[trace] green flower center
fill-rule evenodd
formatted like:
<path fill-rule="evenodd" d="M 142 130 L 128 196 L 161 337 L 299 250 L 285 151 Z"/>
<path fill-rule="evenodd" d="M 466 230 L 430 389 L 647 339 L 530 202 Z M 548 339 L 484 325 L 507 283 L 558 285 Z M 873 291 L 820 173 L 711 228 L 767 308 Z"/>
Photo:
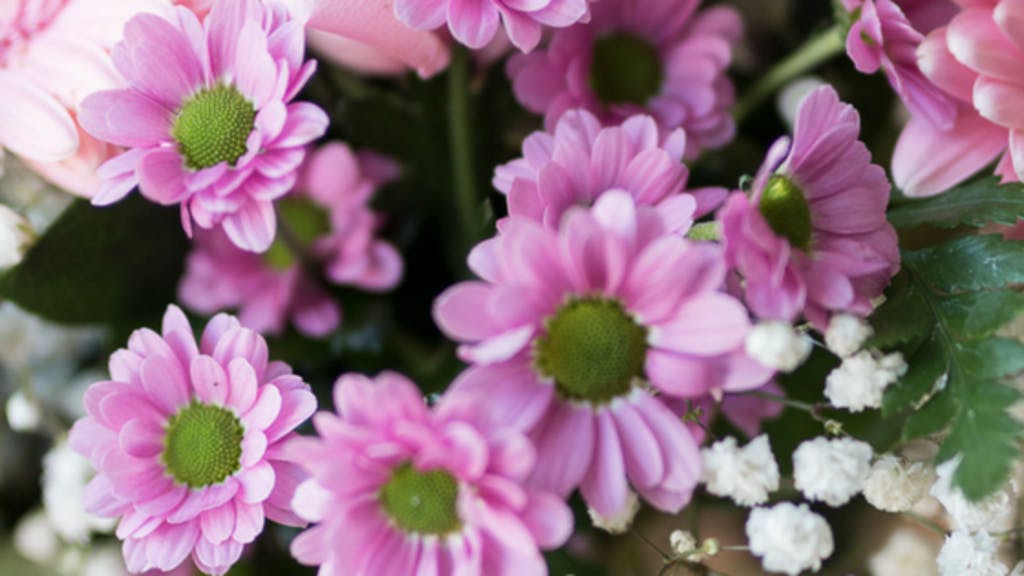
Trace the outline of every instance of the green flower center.
<path fill-rule="evenodd" d="M 622 104 L 627 103 L 644 105 L 654 96 L 658 94 L 662 86 L 663 76 L 661 59 L 656 49 L 646 40 L 628 33 L 615 33 L 601 38 L 596 41 L 593 48 L 590 82 L 592 88 L 600 100 L 606 104 Z"/>
<path fill-rule="evenodd" d="M 394 469 L 390 478 L 380 491 L 379 497 L 385 511 L 397 526 L 406 532 L 415 534 L 441 536 L 457 532 L 462 526 L 457 512 L 458 484 L 454 477 L 444 470 L 418 471 L 411 464 L 407 463 Z"/>
<path fill-rule="evenodd" d="M 288 242 L 296 242 L 304 249 L 309 248 L 313 242 L 331 230 L 330 217 L 327 211 L 309 198 L 289 197 L 276 202 L 276 206 L 278 218 L 281 223 L 281 233 L 277 235 L 269 250 L 263 256 L 267 265 L 278 270 L 286 270 L 295 263 L 295 252 Z"/>
<path fill-rule="evenodd" d="M 545 376 L 554 379 L 557 391 L 565 398 L 600 403 L 609 401 L 630 391 L 636 378 L 642 377 L 647 348 L 647 331 L 632 318 L 619 301 L 593 297 L 574 299 L 565 304 L 548 320 L 547 334 L 535 341 L 534 357 L 537 368 Z"/>
<path fill-rule="evenodd" d="M 774 175 L 770 179 L 761 196 L 759 210 L 775 233 L 787 239 L 794 246 L 807 251 L 810 247 L 812 236 L 812 225 L 810 208 L 800 188 L 787 177 L 779 175 Z"/>
<path fill-rule="evenodd" d="M 256 111 L 252 104 L 233 86 L 219 85 L 197 93 L 183 105 L 175 120 L 172 130 L 172 135 L 189 168 L 196 170 L 211 167 L 223 162 L 233 165 L 247 150 L 247 140 L 254 127 Z"/>
<path fill-rule="evenodd" d="M 168 470 L 177 481 L 192 488 L 199 488 L 220 483 L 239 470 L 244 430 L 240 420 L 232 411 L 219 406 L 193 402 L 175 415 L 168 422 L 162 459 Z"/>

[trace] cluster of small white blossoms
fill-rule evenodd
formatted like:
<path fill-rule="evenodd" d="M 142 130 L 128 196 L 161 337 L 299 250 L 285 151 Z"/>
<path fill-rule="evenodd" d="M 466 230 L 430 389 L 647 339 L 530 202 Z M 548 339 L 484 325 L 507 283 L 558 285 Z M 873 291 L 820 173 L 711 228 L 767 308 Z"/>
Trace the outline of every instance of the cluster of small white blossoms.
<path fill-rule="evenodd" d="M 35 237 L 34 230 L 27 219 L 7 206 L 0 204 L 0 271 L 13 267 L 20 263 Z"/>
<path fill-rule="evenodd" d="M 770 447 L 767 435 L 762 434 L 740 449 L 735 438 L 730 437 L 702 450 L 702 480 L 710 494 L 730 498 L 740 506 L 752 506 L 766 503 L 771 492 L 778 490 L 780 478 L 779 468 Z"/>
<path fill-rule="evenodd" d="M 870 475 L 873 450 L 867 443 L 846 437 L 831 439 L 819 437 L 800 444 L 793 455 L 794 477 L 795 486 L 810 501 L 821 501 L 833 507 L 842 506 L 862 491 Z"/>
<path fill-rule="evenodd" d="M 813 348 L 813 342 L 808 335 L 799 331 L 789 323 L 778 321 L 765 321 L 757 324 L 750 330 L 745 342 L 745 349 L 747 354 L 764 366 L 786 373 L 793 371 L 806 361 Z"/>
<path fill-rule="evenodd" d="M 875 349 L 863 349 L 864 343 L 873 335 L 873 330 L 865 320 L 851 315 L 838 314 L 832 317 L 825 334 L 826 347 L 842 359 L 842 363 L 827 376 L 825 386 L 825 396 L 833 406 L 855 412 L 859 412 L 867 408 L 881 408 L 885 389 L 904 376 L 908 367 L 901 353 L 884 355 Z"/>
<path fill-rule="evenodd" d="M 766 571 L 783 573 L 795 576 L 805 570 L 818 571 L 821 567 L 821 563 L 832 554 L 834 546 L 832 530 L 823 517 L 811 511 L 805 503 L 797 505 L 790 502 L 781 502 L 769 508 L 755 508 L 750 513 L 745 528 L 751 552 L 762 559 L 762 564 Z"/>

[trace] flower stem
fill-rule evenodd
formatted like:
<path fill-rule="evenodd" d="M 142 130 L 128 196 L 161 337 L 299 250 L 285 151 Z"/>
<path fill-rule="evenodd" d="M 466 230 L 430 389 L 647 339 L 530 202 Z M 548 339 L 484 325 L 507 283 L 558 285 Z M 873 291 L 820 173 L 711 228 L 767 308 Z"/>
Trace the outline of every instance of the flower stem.
<path fill-rule="evenodd" d="M 844 48 L 844 40 L 841 27 L 837 25 L 809 39 L 799 49 L 774 66 L 756 83 L 748 91 L 735 107 L 734 116 L 737 124 L 743 123 L 767 98 L 771 96 L 787 83 L 797 77 L 806 73 L 842 52 Z"/>
<path fill-rule="evenodd" d="M 453 177 L 454 205 L 458 234 L 455 253 L 454 269 L 462 273 L 466 270 L 465 258 L 471 249 L 479 239 L 482 226 L 482 217 L 479 213 L 479 197 L 476 190 L 470 113 L 469 74 L 470 59 L 468 51 L 460 47 L 453 50 L 448 76 L 448 103 L 449 141 L 452 173 Z"/>

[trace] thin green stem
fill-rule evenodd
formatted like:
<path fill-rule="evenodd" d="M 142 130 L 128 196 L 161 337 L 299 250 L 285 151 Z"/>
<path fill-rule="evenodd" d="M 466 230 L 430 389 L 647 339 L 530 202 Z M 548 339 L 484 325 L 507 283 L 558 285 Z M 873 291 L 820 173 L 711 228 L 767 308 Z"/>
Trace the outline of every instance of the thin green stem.
<path fill-rule="evenodd" d="M 779 403 L 785 406 L 800 410 L 807 412 L 816 418 L 821 416 L 818 414 L 819 408 L 818 406 L 808 403 L 795 400 L 760 390 L 748 390 L 739 394 L 763 399 Z"/>
<path fill-rule="evenodd" d="M 448 110 L 450 155 L 452 164 L 454 203 L 457 227 L 457 261 L 453 262 L 456 270 L 466 271 L 464 258 L 479 239 L 483 219 L 479 209 L 479 198 L 475 185 L 474 165 L 470 111 L 469 76 L 470 60 L 468 51 L 458 48 L 453 51 L 448 76 Z"/>
<path fill-rule="evenodd" d="M 752 86 L 736 106 L 734 114 L 737 124 L 742 124 L 763 102 L 790 81 L 814 69 L 842 52 L 844 48 L 844 40 L 841 27 L 837 25 L 807 40 L 803 46 L 773 67 L 756 83 Z"/>

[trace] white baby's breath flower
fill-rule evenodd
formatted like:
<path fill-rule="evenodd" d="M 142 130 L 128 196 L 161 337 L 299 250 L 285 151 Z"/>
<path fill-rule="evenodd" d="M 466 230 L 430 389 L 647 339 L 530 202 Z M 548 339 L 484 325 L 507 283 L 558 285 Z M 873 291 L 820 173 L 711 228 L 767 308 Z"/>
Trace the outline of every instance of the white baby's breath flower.
<path fill-rule="evenodd" d="M 28 396 L 25 392 L 17 390 L 7 400 L 5 408 L 6 420 L 11 430 L 18 432 L 33 432 L 39 429 L 43 417 L 42 409 L 37 399 Z"/>
<path fill-rule="evenodd" d="M 767 435 L 761 435 L 742 448 L 738 447 L 735 438 L 730 437 L 716 443 L 709 448 L 703 449 L 701 453 L 703 465 L 702 480 L 711 494 L 730 498 L 743 507 L 765 503 L 768 499 L 769 493 L 778 489 L 780 476 L 778 466 L 772 453 Z"/>
<path fill-rule="evenodd" d="M 751 511 L 745 528 L 751 552 L 762 559 L 762 564 L 766 571 L 785 573 L 794 576 L 805 570 L 817 571 L 821 566 L 821 562 L 832 554 L 834 544 L 831 530 L 824 518 L 813 512 L 804 503 L 798 506 L 788 502 L 782 502 L 770 508 L 756 508 Z"/>
<path fill-rule="evenodd" d="M 915 530 L 902 527 L 891 535 L 884 546 L 870 558 L 869 565 L 872 576 L 925 576 L 937 574 L 936 557 L 938 546 Z"/>
<path fill-rule="evenodd" d="M 865 498 L 872 506 L 881 510 L 895 513 L 908 511 L 927 494 L 935 479 L 935 473 L 931 466 L 921 462 L 910 462 L 890 454 L 886 454 L 879 457 L 873 464 L 863 490 Z"/>
<path fill-rule="evenodd" d="M 634 492 L 629 492 L 627 503 L 621 513 L 613 517 L 605 517 L 591 507 L 587 510 L 594 526 L 611 534 L 623 534 L 631 527 L 636 515 L 640 509 L 640 502 L 637 496 Z"/>
<path fill-rule="evenodd" d="M 859 412 L 867 408 L 881 408 L 885 388 L 898 381 L 906 372 L 907 366 L 901 354 L 895 353 L 884 356 L 872 351 L 864 350 L 843 360 L 842 364 L 826 377 L 825 395 L 833 406 L 847 409 L 853 412 Z"/>
<path fill-rule="evenodd" d="M 21 519 L 15 529 L 13 536 L 13 542 L 16 550 L 24 557 L 34 562 L 42 564 L 48 564 L 56 561 L 61 547 L 59 539 L 45 515 L 41 510 L 30 513 Z"/>
<path fill-rule="evenodd" d="M 809 500 L 822 501 L 833 507 L 843 505 L 862 490 L 870 471 L 873 452 L 869 444 L 849 438 L 828 439 L 823 436 L 802 443 L 793 454 L 794 477 L 795 485 Z"/>
<path fill-rule="evenodd" d="M 42 484 L 44 509 L 55 531 L 66 541 L 81 544 L 89 542 L 91 532 L 106 532 L 114 529 L 116 518 L 100 518 L 86 512 L 84 506 L 84 491 L 86 485 L 93 475 L 92 468 L 87 459 L 73 451 L 65 440 L 61 440 L 44 456 Z"/>
<path fill-rule="evenodd" d="M 690 556 L 698 550 L 696 539 L 691 532 L 680 530 L 673 530 L 669 537 L 671 549 L 676 556 L 685 558 Z"/>
<path fill-rule="evenodd" d="M 825 335 L 825 341 L 827 348 L 842 358 L 848 357 L 860 350 L 873 333 L 872 327 L 862 318 L 848 314 L 834 314 L 830 320 Z"/>
<path fill-rule="evenodd" d="M 777 321 L 769 321 L 756 324 L 749 332 L 745 344 L 747 354 L 763 365 L 784 372 L 791 372 L 804 363 L 812 350 L 813 344 L 808 336 L 799 332 L 789 323 Z"/>
<path fill-rule="evenodd" d="M 35 234 L 28 220 L 7 206 L 0 205 L 0 271 L 15 266 L 21 262 L 26 251 L 33 241 Z"/>
<path fill-rule="evenodd" d="M 978 502 L 971 502 L 953 482 L 953 477 L 960 462 L 959 456 L 942 463 L 936 469 L 937 479 L 929 492 L 943 505 L 950 518 L 954 529 L 963 531 L 998 530 L 1009 528 L 1012 521 L 1013 504 L 1015 497 L 1016 487 L 1012 480 L 995 493 Z"/>
<path fill-rule="evenodd" d="M 997 557 L 999 542 L 985 531 L 970 532 L 964 531 L 957 531 L 948 536 L 937 558 L 937 563 L 941 576 L 1006 576 L 1009 571 L 1006 565 L 999 561 Z"/>

